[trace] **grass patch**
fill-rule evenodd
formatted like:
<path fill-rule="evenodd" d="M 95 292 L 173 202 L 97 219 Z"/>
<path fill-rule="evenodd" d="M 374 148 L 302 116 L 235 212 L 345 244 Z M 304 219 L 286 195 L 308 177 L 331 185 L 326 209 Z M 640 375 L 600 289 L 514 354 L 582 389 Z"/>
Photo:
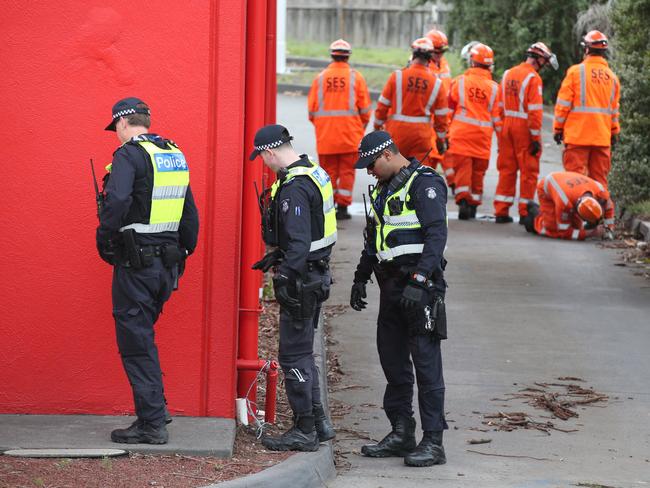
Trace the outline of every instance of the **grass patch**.
<path fill-rule="evenodd" d="M 411 54 L 410 49 L 388 48 L 375 48 L 353 47 L 352 55 L 350 60 L 352 65 L 356 62 L 364 63 L 389 65 L 388 73 L 396 68 L 405 66 Z M 320 59 L 330 59 L 329 52 L 329 45 L 325 43 L 321 43 L 310 41 L 305 41 L 287 40 L 287 55 L 292 56 L 310 57 Z M 462 61 L 458 53 L 450 51 L 445 56 L 450 65 L 453 77 L 459 74 L 464 70 Z M 366 76 L 366 68 L 361 72 Z"/>
<path fill-rule="evenodd" d="M 650 200 L 645 201 L 638 202 L 630 206 L 627 210 L 629 213 L 644 220 L 650 220 Z"/>

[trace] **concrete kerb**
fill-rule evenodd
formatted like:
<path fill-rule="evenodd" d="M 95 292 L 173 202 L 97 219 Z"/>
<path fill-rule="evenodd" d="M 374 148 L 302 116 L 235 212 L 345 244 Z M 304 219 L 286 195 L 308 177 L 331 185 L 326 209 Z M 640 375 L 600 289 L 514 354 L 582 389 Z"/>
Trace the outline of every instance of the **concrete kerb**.
<path fill-rule="evenodd" d="M 318 451 L 310 453 L 296 453 L 284 461 L 274 466 L 252 475 L 218 484 L 212 484 L 202 488 L 274 488 L 299 487 L 313 488 L 326 486 L 326 482 L 336 476 L 332 440 L 322 444 Z M 314 341 L 314 353 L 319 370 L 319 374 L 322 402 L 326 411 L 329 412 L 327 392 L 327 369 L 323 317 L 322 312 Z"/>
<path fill-rule="evenodd" d="M 634 217 L 630 220 L 629 227 L 635 236 L 640 236 L 646 242 L 650 242 L 650 222 L 644 221 Z"/>

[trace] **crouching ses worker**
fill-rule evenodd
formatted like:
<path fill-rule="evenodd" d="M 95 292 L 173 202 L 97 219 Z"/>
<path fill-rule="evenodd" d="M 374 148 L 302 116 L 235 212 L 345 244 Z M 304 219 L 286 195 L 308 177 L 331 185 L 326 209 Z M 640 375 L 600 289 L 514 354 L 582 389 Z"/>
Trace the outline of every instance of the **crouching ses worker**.
<path fill-rule="evenodd" d="M 104 186 L 104 198 L 99 215 L 100 223 L 96 231 L 97 248 L 102 259 L 113 266 L 112 296 L 117 342 L 124 369 L 132 388 L 137 419 L 129 428 L 111 431 L 112 442 L 163 444 L 167 442 L 166 413 L 162 377 L 157 348 L 154 339 L 154 325 L 183 272 L 186 257 L 196 248 L 199 223 L 197 211 L 189 184 L 189 170 L 183 154 L 173 142 L 158 135 L 149 133 L 150 121 L 150 108 L 138 98 L 127 98 L 117 102 L 112 108 L 112 120 L 106 129 L 115 132 L 122 145 L 115 151 Z"/>
<path fill-rule="evenodd" d="M 444 414 L 444 384 L 440 343 L 446 336 L 446 319 L 444 301 L 446 284 L 443 275 L 446 262 L 443 256 L 447 238 L 446 204 L 447 188 L 442 177 L 416 160 L 403 158 L 387 131 L 376 131 L 365 136 L 360 143 L 356 168 L 364 168 L 379 181 L 370 194 L 371 214 L 367 214 L 366 243 L 354 276 L 350 304 L 356 311 L 365 308 L 366 284 L 374 271 L 380 288 L 379 314 L 377 321 L 377 343 L 380 360 L 387 383 L 383 401 L 384 410 L 392 426 L 391 432 L 378 443 L 363 446 L 361 452 L 368 457 L 402 456 L 406 465 L 419 467 L 446 463 L 441 434 L 447 426 Z M 412 405 L 414 380 L 413 365 L 418 386 L 418 400 L 423 433 L 422 441 L 416 447 L 415 428 Z"/>
<path fill-rule="evenodd" d="M 334 438 L 335 433 L 321 402 L 318 371 L 313 354 L 314 331 L 318 323 L 321 305 L 329 296 L 331 277 L 329 266 L 330 253 L 337 236 L 333 189 L 328 175 L 321 167 L 310 161 L 306 155 L 297 155 L 291 143 L 292 138 L 286 128 L 280 125 L 268 125 L 258 130 L 254 139 L 254 149 L 250 157 L 252 161 L 259 155 L 267 166 L 276 173 L 277 181 L 259 197 L 262 213 L 262 238 L 273 250 L 260 261 L 253 265 L 253 269 L 267 270 L 274 266 L 273 284 L 276 298 L 280 306 L 279 362 L 285 376 L 286 393 L 294 416 L 294 425 L 281 436 L 263 436 L 262 443 L 268 450 L 317 451 L 319 443 Z"/>

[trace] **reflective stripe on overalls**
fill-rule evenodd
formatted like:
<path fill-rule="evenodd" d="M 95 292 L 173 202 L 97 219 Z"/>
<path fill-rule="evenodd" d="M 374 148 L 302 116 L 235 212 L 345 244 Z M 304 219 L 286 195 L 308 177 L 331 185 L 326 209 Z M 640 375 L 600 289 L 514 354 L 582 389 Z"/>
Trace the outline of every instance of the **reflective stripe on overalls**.
<path fill-rule="evenodd" d="M 170 231 L 178 231 L 183 211 L 186 192 L 189 184 L 189 170 L 184 155 L 176 146 L 169 144 L 170 149 L 163 149 L 150 141 L 138 141 L 137 143 L 145 150 L 148 155 L 153 168 L 153 184 L 151 200 L 151 208 L 148 223 L 135 223 L 119 228 L 120 233 L 128 229 L 132 229 L 139 233 L 156 233 Z"/>
<path fill-rule="evenodd" d="M 313 167 L 307 167 L 301 166 L 290 168 L 286 177 L 282 180 L 276 180 L 271 187 L 271 198 L 274 199 L 282 184 L 297 176 L 308 176 L 319 189 L 323 203 L 324 227 L 323 238 L 311 242 L 310 252 L 316 251 L 327 247 L 335 243 L 337 239 L 337 232 L 335 210 L 333 195 L 333 190 L 329 176 L 319 165 L 310 161 Z"/>
<path fill-rule="evenodd" d="M 349 86 L 349 92 L 348 109 L 330 110 L 325 110 L 324 105 L 324 93 L 323 82 L 324 74 L 322 73 L 318 75 L 317 82 L 318 110 L 314 112 L 309 112 L 309 115 L 313 117 L 322 117 L 326 116 L 331 117 L 342 117 L 353 116 L 368 112 L 370 108 L 360 111 L 356 110 L 356 99 L 355 82 L 356 74 L 355 70 L 350 69 Z"/>
<path fill-rule="evenodd" d="M 431 108 L 435 101 L 442 85 L 442 83 L 438 77 L 436 77 L 434 86 L 424 109 L 424 116 L 411 116 L 402 114 L 403 106 L 402 70 L 395 71 L 396 79 L 396 103 L 395 112 L 388 116 L 388 120 L 393 120 L 410 123 L 424 123 L 431 124 Z M 390 106 L 390 101 L 384 98 L 388 103 L 385 105 Z M 383 103 L 382 99 L 379 100 Z"/>

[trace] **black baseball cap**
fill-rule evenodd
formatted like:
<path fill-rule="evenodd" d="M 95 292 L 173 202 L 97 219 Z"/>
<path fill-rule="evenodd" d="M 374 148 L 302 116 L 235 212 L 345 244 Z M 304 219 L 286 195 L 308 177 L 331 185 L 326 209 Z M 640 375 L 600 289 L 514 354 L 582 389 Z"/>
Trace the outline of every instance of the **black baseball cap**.
<path fill-rule="evenodd" d="M 292 140 L 293 138 L 286 127 L 278 124 L 263 126 L 256 133 L 254 139 L 254 149 L 249 158 L 252 161 L 263 151 L 267 149 L 272 149 Z"/>
<path fill-rule="evenodd" d="M 129 97 L 118 101 L 112 108 L 112 122 L 104 129 L 108 131 L 115 131 L 115 126 L 118 119 L 123 116 L 137 113 L 150 115 L 150 111 L 145 102 L 135 97 Z M 138 107 L 141 103 L 145 107 Z"/>
<path fill-rule="evenodd" d="M 384 131 L 374 131 L 364 136 L 359 145 L 358 152 L 358 159 L 354 166 L 357 169 L 363 169 L 370 165 L 375 159 L 377 155 L 394 143 L 389 133 Z"/>

